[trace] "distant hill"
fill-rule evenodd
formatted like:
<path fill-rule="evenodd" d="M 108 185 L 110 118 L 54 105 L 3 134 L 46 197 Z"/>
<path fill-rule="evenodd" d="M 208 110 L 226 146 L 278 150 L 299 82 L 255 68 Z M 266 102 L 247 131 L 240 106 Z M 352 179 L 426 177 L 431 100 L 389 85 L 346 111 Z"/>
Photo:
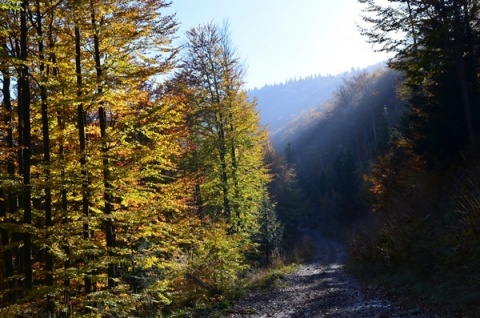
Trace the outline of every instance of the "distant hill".
<path fill-rule="evenodd" d="M 318 107 L 329 98 L 334 91 L 342 82 L 342 76 L 324 76 L 319 75 L 300 79 L 292 79 L 282 84 L 266 85 L 259 89 L 250 90 L 249 95 L 257 99 L 258 103 L 258 109 L 260 113 L 261 121 L 262 125 L 267 125 L 271 133 L 275 133 L 297 117 L 301 112 L 309 109 Z"/>
<path fill-rule="evenodd" d="M 291 122 L 271 137 L 278 152 L 284 153 L 288 146 L 288 153 L 294 165 L 303 198 L 306 219 L 305 224 L 314 225 L 330 235 L 336 235 L 356 222 L 365 218 L 368 210 L 364 207 L 366 201 L 360 191 L 369 187 L 368 183 L 363 183 L 363 175 L 369 172 L 373 162 L 388 151 L 392 136 L 398 136 L 397 125 L 407 110 L 404 102 L 397 94 L 397 88 L 402 77 L 400 73 L 386 68 L 370 72 L 364 71 L 345 79 L 331 98 L 319 108 L 304 111 L 295 121 Z"/>
<path fill-rule="evenodd" d="M 284 83 L 268 85 L 250 90 L 248 93 L 251 98 L 257 99 L 258 104 L 257 108 L 259 111 L 262 125 L 267 126 L 273 139 L 292 122 L 298 119 L 302 113 L 315 109 L 319 109 L 324 103 L 330 99 L 337 88 L 343 83 L 345 79 L 355 75 L 364 70 L 356 69 L 337 75 L 316 75 L 304 78 L 296 79 L 290 79 Z M 367 68 L 370 71 L 383 67 L 385 63 L 380 63 Z"/>

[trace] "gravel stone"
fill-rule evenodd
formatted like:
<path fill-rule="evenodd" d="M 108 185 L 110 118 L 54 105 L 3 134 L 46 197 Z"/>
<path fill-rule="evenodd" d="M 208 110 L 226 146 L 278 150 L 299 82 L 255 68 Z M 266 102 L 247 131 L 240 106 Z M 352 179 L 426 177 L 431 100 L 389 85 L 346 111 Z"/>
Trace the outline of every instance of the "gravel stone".
<path fill-rule="evenodd" d="M 285 276 L 275 289 L 267 291 L 255 291 L 239 301 L 222 317 L 229 318 L 264 318 L 268 317 L 283 318 L 349 317 L 427 318 L 443 317 L 438 314 L 421 308 L 405 308 L 397 302 L 391 301 L 382 289 L 366 285 L 345 271 L 344 266 L 348 259 L 347 249 L 340 243 L 322 237 L 317 231 L 305 229 L 301 231 L 310 237 L 315 244 L 316 251 L 313 259 L 307 264 L 301 265 L 296 272 Z"/>

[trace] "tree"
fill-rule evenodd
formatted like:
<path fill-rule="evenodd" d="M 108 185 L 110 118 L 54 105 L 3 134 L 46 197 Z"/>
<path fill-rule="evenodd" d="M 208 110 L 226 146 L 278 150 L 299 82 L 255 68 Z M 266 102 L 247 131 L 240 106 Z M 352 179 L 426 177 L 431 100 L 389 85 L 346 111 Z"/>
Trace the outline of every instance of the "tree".
<path fill-rule="evenodd" d="M 193 175 L 195 183 L 193 188 L 194 198 L 193 206 L 202 223 L 199 240 L 191 246 L 191 257 L 188 263 L 186 277 L 209 293 L 224 289 L 234 284 L 239 274 L 247 268 L 247 257 L 256 253 L 254 242 L 260 230 L 260 218 L 267 193 L 268 174 L 263 162 L 265 134 L 261 129 L 255 103 L 250 101 L 243 87 L 243 68 L 230 42 L 227 29 L 220 30 L 215 24 L 207 24 L 187 31 L 187 42 L 180 60 L 180 68 L 168 85 L 171 94 L 182 101 L 187 109 L 185 118 L 189 129 L 188 137 L 185 141 L 185 147 L 191 150 L 184 160 L 182 166 L 187 174 Z"/>
<path fill-rule="evenodd" d="M 176 50 L 171 47 L 171 38 L 177 25 L 172 16 L 163 15 L 163 9 L 169 5 L 163 1 L 75 1 L 25 0 L 17 2 L 2 1 L 0 19 L 0 70 L 2 78 L 1 141 L 2 147 L 0 229 L 2 249 L 1 315 L 14 316 L 32 311 L 41 297 L 48 295 L 48 305 L 37 314 L 53 315 L 60 312 L 68 315 L 99 311 L 105 312 L 106 304 L 118 304 L 110 310 L 126 313 L 135 310 L 137 299 L 118 296 L 132 286 L 131 273 L 139 267 L 128 267 L 134 260 L 129 256 L 136 253 L 136 266 L 152 269 L 152 254 L 159 259 L 157 269 L 173 261 L 172 253 L 162 254 L 166 245 L 158 241 L 161 226 L 166 236 L 174 232 L 181 236 L 185 229 L 167 230 L 166 214 L 176 211 L 180 214 L 188 210 L 185 202 L 189 194 L 180 185 L 189 182 L 174 172 L 182 153 L 180 141 L 184 136 L 183 122 L 173 99 L 165 99 L 153 94 L 156 84 L 147 85 L 157 76 L 171 70 Z M 155 290 L 156 281 L 151 281 L 139 292 L 154 291 L 162 294 L 166 289 Z M 142 250 L 141 245 L 147 238 L 160 247 Z M 154 182 L 148 181 L 145 170 L 156 176 Z M 151 207 L 151 198 L 163 203 L 158 207 Z M 153 235 L 151 226 L 142 227 L 145 221 L 156 225 Z M 177 252 L 180 247 L 173 245 L 170 249 Z M 151 137 L 154 130 L 156 140 Z"/>
<path fill-rule="evenodd" d="M 332 187 L 335 192 L 335 204 L 339 206 L 338 218 L 340 223 L 349 225 L 358 220 L 355 214 L 355 210 L 358 209 L 357 199 L 360 180 L 357 171 L 355 159 L 348 149 L 340 151 L 335 160 L 332 175 Z"/>
<path fill-rule="evenodd" d="M 373 221 L 356 235 L 352 243 L 352 255 L 356 262 L 374 270 L 379 275 L 386 273 L 411 277 L 416 283 L 421 282 L 429 291 L 433 286 L 429 284 L 433 277 L 457 277 L 442 283 L 443 290 L 452 290 L 451 286 L 460 284 L 466 295 L 471 294 L 470 283 L 476 279 L 461 280 L 460 276 L 478 266 L 478 257 L 469 265 L 465 264 L 466 255 L 475 255 L 476 246 L 470 245 L 475 239 L 464 239 L 469 235 L 463 218 L 478 213 L 474 206 L 457 208 L 458 202 L 464 202 L 465 194 L 476 192 L 475 173 L 479 154 L 476 150 L 479 128 L 478 53 L 479 35 L 478 24 L 479 12 L 478 1 L 460 0 L 410 1 L 389 1 L 379 5 L 380 1 L 359 1 L 366 4 L 368 15 L 364 20 L 371 24 L 364 32 L 372 43 L 382 45 L 381 49 L 397 54 L 390 62 L 390 66 L 403 72 L 404 84 L 400 91 L 408 100 L 409 113 L 392 140 L 388 151 L 376 159 L 365 179 L 369 188 L 372 207 L 375 213 Z M 445 293 L 446 298 L 462 299 L 464 308 L 468 307 L 468 297 L 455 293 Z M 447 250 L 463 251 L 459 253 L 443 252 Z"/>
<path fill-rule="evenodd" d="M 234 231 L 244 231 L 254 225 L 255 214 L 261 203 L 268 178 L 262 163 L 262 146 L 265 136 L 260 130 L 254 103 L 248 100 L 246 93 L 242 89 L 242 67 L 231 46 L 226 31 L 220 32 L 217 26 L 209 24 L 187 31 L 188 42 L 185 46 L 185 53 L 181 61 L 180 71 L 175 76 L 174 85 L 182 89 L 179 93 L 189 105 L 192 114 L 188 119 L 191 129 L 191 141 L 194 151 L 192 161 L 197 169 L 198 177 L 197 193 L 203 214 L 216 219 L 226 219 L 231 225 Z"/>
<path fill-rule="evenodd" d="M 20 137 L 20 168 L 22 175 L 24 188 L 21 198 L 21 205 L 23 208 L 23 223 L 27 226 L 31 225 L 32 219 L 31 161 L 32 157 L 31 128 L 30 118 L 31 114 L 30 74 L 30 69 L 27 62 L 29 56 L 28 47 L 29 44 L 27 18 L 29 2 L 28 0 L 21 1 L 20 19 L 19 58 L 22 64 L 19 66 L 18 89 L 18 97 Z M 24 287 L 30 290 L 33 286 L 33 271 L 31 259 L 32 257 L 32 237 L 30 231 L 25 231 L 23 235 L 23 242 L 22 252 L 23 259 Z"/>
<path fill-rule="evenodd" d="M 272 177 L 269 186 L 269 192 L 271 199 L 275 204 L 266 199 L 262 211 L 268 216 L 268 220 L 273 218 L 273 216 L 269 216 L 270 210 L 274 210 L 279 219 L 283 224 L 285 229 L 284 236 L 297 236 L 297 227 L 302 215 L 302 192 L 299 186 L 295 168 L 296 166 L 295 162 L 296 154 L 289 142 L 283 154 L 277 154 L 271 142 L 267 142 L 265 146 L 265 162 Z"/>
<path fill-rule="evenodd" d="M 480 33 L 473 26 L 478 17 L 478 5 L 476 1 L 462 0 L 449 1 L 439 0 L 426 2 L 413 0 L 405 1 L 389 1 L 388 5 L 381 5 L 372 0 L 358 0 L 366 6 L 364 20 L 371 25 L 362 29 L 362 33 L 374 44 L 380 45 L 380 50 L 395 53 L 395 57 L 390 63 L 391 67 L 404 72 L 407 86 L 410 92 L 409 103 L 412 111 L 408 125 L 405 129 L 405 136 L 415 141 L 414 150 L 420 154 L 426 153 L 431 162 L 445 159 L 456 153 L 467 142 L 471 143 L 479 130 L 478 119 L 479 114 L 477 77 L 478 71 L 478 55 L 476 47 Z"/>
<path fill-rule="evenodd" d="M 256 239 L 259 246 L 260 255 L 267 264 L 271 264 L 273 259 L 272 258 L 275 252 L 279 253 L 281 248 L 282 248 L 284 227 L 282 223 L 278 219 L 275 207 L 269 199 L 265 198 L 261 207 L 259 220 L 260 222 L 260 230 Z"/>

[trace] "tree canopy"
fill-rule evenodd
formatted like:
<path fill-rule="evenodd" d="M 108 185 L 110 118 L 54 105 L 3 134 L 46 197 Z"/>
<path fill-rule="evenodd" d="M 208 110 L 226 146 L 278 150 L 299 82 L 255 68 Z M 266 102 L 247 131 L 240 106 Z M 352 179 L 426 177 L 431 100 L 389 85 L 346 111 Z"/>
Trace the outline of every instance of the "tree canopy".
<path fill-rule="evenodd" d="M 42 0 L 2 1 L 0 15 L 0 64 L 2 101 L 0 135 L 1 156 L 0 229 L 1 242 L 0 289 L 1 316 L 143 316 L 167 310 L 170 304 L 188 299 L 179 286 L 203 286 L 197 297 L 228 288 L 248 266 L 247 254 L 257 254 L 253 238 L 261 229 L 256 225 L 267 194 L 268 172 L 263 163 L 263 146 L 265 137 L 259 125 L 254 103 L 249 101 L 243 88 L 241 63 L 233 50 L 228 37 L 212 24 L 195 29 L 186 34 L 190 45 L 179 55 L 179 49 L 171 44 L 178 26 L 174 16 L 165 13 L 169 5 L 166 1 Z M 169 74 L 177 79 L 164 80 Z"/>

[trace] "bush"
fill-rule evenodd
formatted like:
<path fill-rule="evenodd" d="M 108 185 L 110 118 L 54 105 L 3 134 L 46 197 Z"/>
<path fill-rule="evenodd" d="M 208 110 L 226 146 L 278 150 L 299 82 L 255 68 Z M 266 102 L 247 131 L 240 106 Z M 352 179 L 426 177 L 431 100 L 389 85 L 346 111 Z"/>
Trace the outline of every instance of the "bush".
<path fill-rule="evenodd" d="M 241 273 L 248 268 L 244 254 L 245 250 L 249 248 L 249 243 L 245 238 L 238 234 L 229 234 L 229 226 L 223 222 L 206 225 L 201 234 L 201 239 L 194 244 L 189 252 L 184 259 L 179 262 L 178 276 L 173 283 L 177 297 L 175 303 L 179 304 L 190 305 L 207 301 L 211 298 L 220 295 L 233 288 L 237 282 Z"/>

